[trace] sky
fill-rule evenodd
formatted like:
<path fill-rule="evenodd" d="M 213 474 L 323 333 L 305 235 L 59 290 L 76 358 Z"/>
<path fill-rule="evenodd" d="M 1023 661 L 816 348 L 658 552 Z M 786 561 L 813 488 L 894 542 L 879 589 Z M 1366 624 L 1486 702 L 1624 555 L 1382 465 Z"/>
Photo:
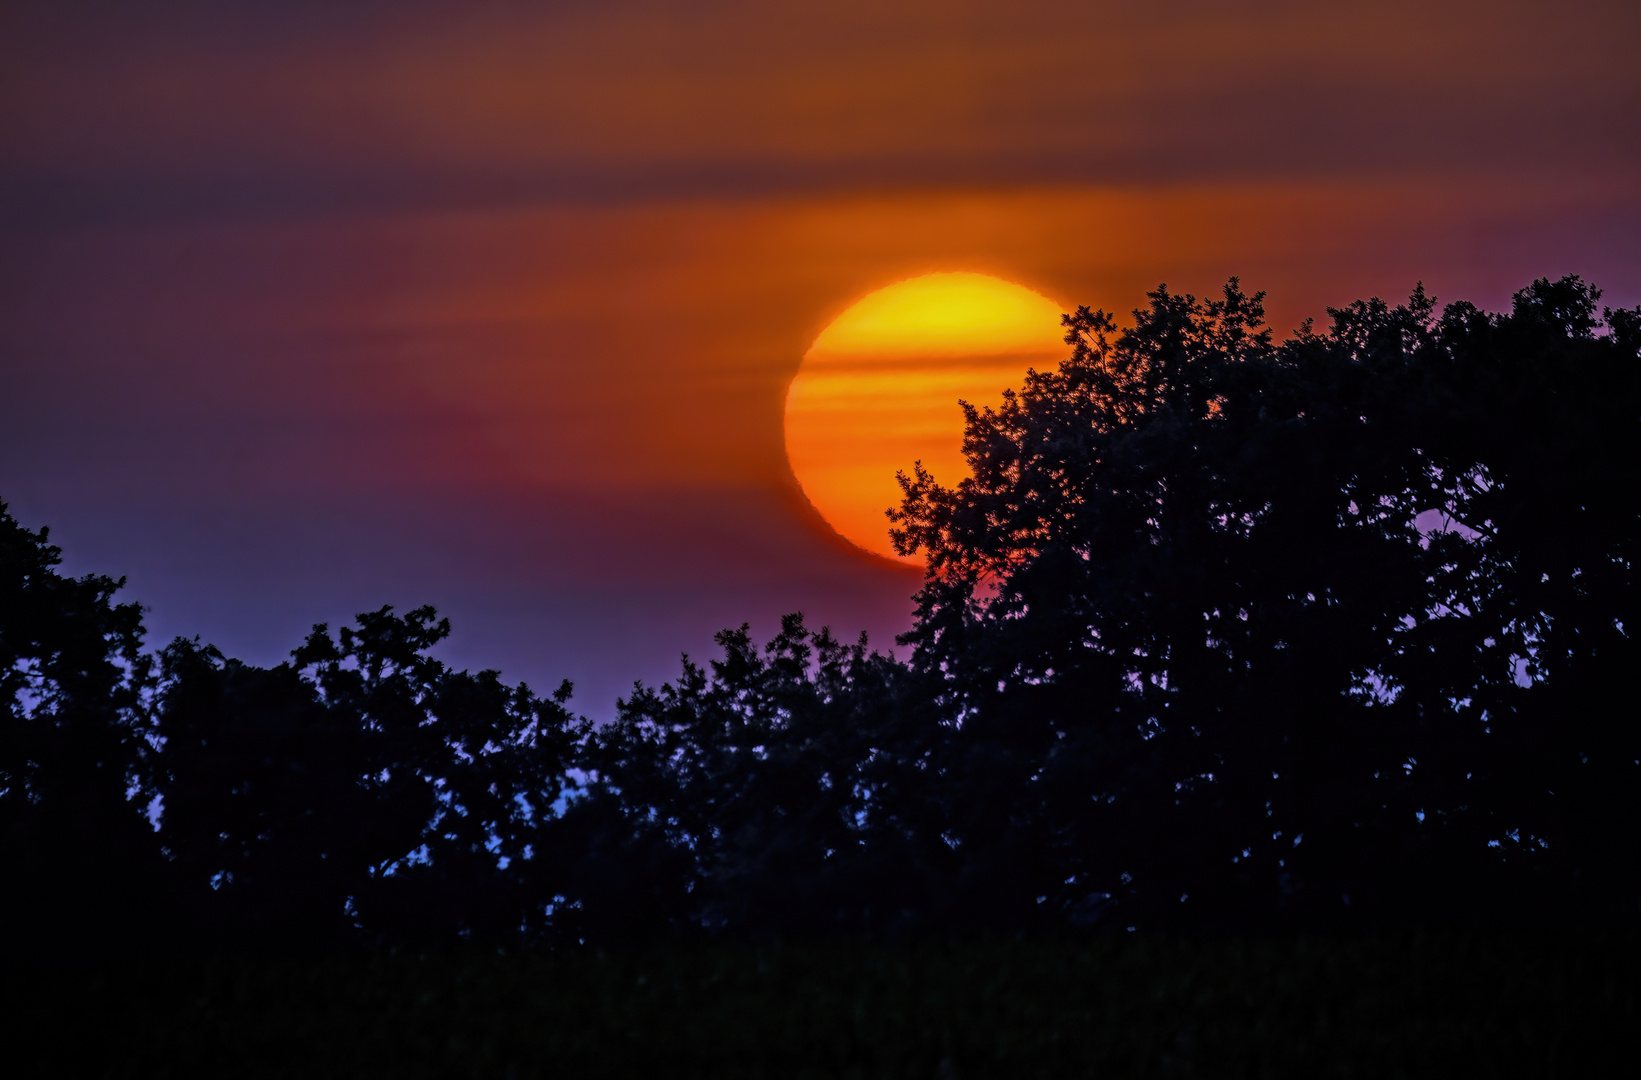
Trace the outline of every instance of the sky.
<path fill-rule="evenodd" d="M 1128 312 L 1155 286 L 1211 294 L 1231 275 L 1263 291 L 1278 334 L 1361 296 L 1405 297 L 1418 280 L 1439 297 L 1498 308 L 1534 277 L 1581 274 L 1618 306 L 1641 302 L 1641 5 L 1537 3 L 807 3 L 74 2 L 0 4 L 0 496 L 26 526 L 50 525 L 69 571 L 124 575 L 157 643 L 194 634 L 251 663 L 279 662 L 315 622 L 341 623 L 360 610 L 434 604 L 455 623 L 440 656 L 546 689 L 572 678 L 577 709 L 602 719 L 634 681 L 671 678 L 681 653 L 710 658 L 714 631 L 746 622 L 767 637 L 787 610 L 887 648 L 908 625 L 918 571 L 859 551 L 830 530 L 797 486 L 783 449 L 782 404 L 802 357 L 830 321 L 876 288 L 931 271 L 992 273 L 1061 303 Z"/>

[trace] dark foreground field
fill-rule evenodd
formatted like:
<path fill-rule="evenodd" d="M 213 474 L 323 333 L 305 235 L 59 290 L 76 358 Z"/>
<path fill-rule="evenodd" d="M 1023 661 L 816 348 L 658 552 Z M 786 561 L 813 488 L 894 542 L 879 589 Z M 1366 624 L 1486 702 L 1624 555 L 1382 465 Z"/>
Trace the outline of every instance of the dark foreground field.
<path fill-rule="evenodd" d="M 1634 936 L 1447 935 L 1206 941 L 1134 936 L 956 945 L 665 946 L 618 952 L 484 952 L 163 960 L 101 965 L 14 963 L 5 968 L 3 1033 L 15 1076 L 306 1076 L 1049 1077 L 1404 1077 L 1633 1075 L 1641 1011 L 1641 941 Z"/>

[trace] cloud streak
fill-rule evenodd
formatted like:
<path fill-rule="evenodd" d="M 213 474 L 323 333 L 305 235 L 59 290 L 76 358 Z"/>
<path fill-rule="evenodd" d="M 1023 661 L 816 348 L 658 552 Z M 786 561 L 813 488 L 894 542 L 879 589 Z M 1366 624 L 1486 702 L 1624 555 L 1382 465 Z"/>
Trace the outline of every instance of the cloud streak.
<path fill-rule="evenodd" d="M 1581 5 L 1575 13 L 1526 4 L 1227 5 L 971 4 L 646 4 L 522 9 L 499 4 L 342 10 L 171 7 L 145 18 L 75 18 L 69 9 L 13 28 L 12 71 L 0 111 L 0 158 L 12 213 L 216 213 L 553 200 L 591 201 L 820 193 L 901 187 L 1270 180 L 1437 172 L 1632 173 L 1641 163 L 1641 141 L 1623 136 L 1641 109 L 1641 89 L 1627 44 L 1641 35 L 1641 17 L 1631 4 Z"/>

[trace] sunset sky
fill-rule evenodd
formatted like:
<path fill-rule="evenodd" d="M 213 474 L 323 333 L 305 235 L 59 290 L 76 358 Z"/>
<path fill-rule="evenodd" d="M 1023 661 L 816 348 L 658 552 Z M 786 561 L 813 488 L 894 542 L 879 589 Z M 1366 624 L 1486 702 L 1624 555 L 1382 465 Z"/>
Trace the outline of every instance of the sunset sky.
<path fill-rule="evenodd" d="M 456 623 L 442 656 L 547 688 L 573 678 L 578 710 L 603 717 L 631 681 L 670 678 L 680 652 L 710 657 L 712 632 L 747 620 L 764 637 L 790 609 L 887 647 L 908 624 L 918 571 L 861 553 L 827 528 L 794 481 L 783 443 L 783 404 L 803 356 L 831 321 L 874 289 L 921 274 L 967 270 L 1006 278 L 1059 303 L 1129 311 L 1158 283 L 1202 295 L 1234 275 L 1264 291 L 1277 333 L 1360 296 L 1404 297 L 1419 279 L 1439 298 L 1499 307 L 1532 278 L 1577 273 L 1603 287 L 1610 305 L 1641 304 L 1641 4 L 1603 3 L 711 3 L 8 3 L 0 11 L 0 497 L 26 526 L 50 525 L 70 570 L 129 576 L 127 595 L 148 605 L 152 641 L 196 634 L 251 662 L 275 663 L 316 623 L 382 605 L 435 604 Z"/>

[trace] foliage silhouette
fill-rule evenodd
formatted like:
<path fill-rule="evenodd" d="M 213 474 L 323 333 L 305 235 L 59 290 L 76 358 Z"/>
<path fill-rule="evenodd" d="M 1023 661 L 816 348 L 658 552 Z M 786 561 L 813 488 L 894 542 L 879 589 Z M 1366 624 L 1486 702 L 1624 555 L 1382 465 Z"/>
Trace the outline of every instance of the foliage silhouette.
<path fill-rule="evenodd" d="M 145 737 L 149 700 L 155 684 L 153 659 L 143 654 L 139 605 L 111 601 L 124 582 L 96 574 L 70 580 L 55 572 L 62 555 L 43 528 L 37 534 L 19 525 L 0 501 L 0 691 L 6 707 L 0 729 L 0 861 L 7 883 L 0 891 L 0 917 L 8 939 L 78 941 L 90 947 L 138 934 L 163 894 L 153 834 L 129 792 L 150 747 Z"/>
<path fill-rule="evenodd" d="M 849 647 L 791 614 L 762 653 L 745 626 L 716 636 L 725 658 L 712 662 L 710 673 L 686 660 L 681 678 L 656 690 L 637 687 L 609 726 L 589 733 L 585 761 L 592 778 L 583 812 L 605 814 L 613 827 L 628 829 L 623 843 L 655 852 L 646 861 L 682 860 L 686 871 L 670 880 L 669 917 L 680 926 L 751 930 L 859 930 L 895 924 L 906 913 L 940 903 L 938 883 L 950 876 L 949 852 L 931 850 L 921 840 L 938 829 L 915 750 L 939 725 L 939 718 L 919 696 L 905 669 L 887 656 L 868 651 L 865 636 Z"/>
<path fill-rule="evenodd" d="M 231 932 L 337 941 L 357 932 L 398 940 L 528 932 L 533 927 L 519 905 L 525 882 L 515 868 L 528 861 L 530 840 L 558 796 L 570 759 L 577 723 L 564 708 L 568 684 L 547 700 L 524 687 L 505 687 L 495 672 L 452 672 L 426 652 L 449 633 L 449 623 L 425 606 L 400 617 L 384 606 L 333 637 L 319 624 L 287 665 L 265 670 L 224 659 L 215 649 L 179 639 L 161 653 L 165 677 L 155 727 L 166 748 L 153 784 L 165 807 L 160 834 L 193 890 L 192 902 Z"/>
<path fill-rule="evenodd" d="M 1139 925 L 1226 929 L 1635 919 L 1641 875 L 1629 838 L 1641 816 L 1641 742 L 1633 716 L 1635 557 L 1641 311 L 1597 311 L 1599 292 L 1569 277 L 1533 282 L 1503 315 L 1414 293 L 1405 305 L 1358 301 L 1279 344 L 1236 279 L 1208 302 L 1158 289 L 1127 330 L 1087 307 L 1066 317 L 1071 356 L 986 411 L 967 409 L 965 447 L 974 475 L 951 488 L 915 467 L 891 516 L 900 550 L 929 558 L 904 661 L 808 628 L 797 614 L 761 649 L 744 626 L 717 636 L 723 657 L 656 688 L 637 686 L 603 727 L 570 714 L 568 683 L 549 697 L 445 665 L 430 653 L 450 630 L 431 608 L 369 611 L 333 635 L 321 624 L 283 665 L 260 669 L 187 639 L 145 655 L 138 607 L 113 603 L 117 580 L 58 576 L 58 550 L 0 510 L 0 649 L 7 709 L 0 738 L 0 855 L 8 871 L 6 942 L 121 940 L 259 946 L 478 941 L 605 942 L 698 935 L 915 934 Z"/>
<path fill-rule="evenodd" d="M 982 784 L 993 795 L 966 825 L 972 860 L 1004 889 L 1020 878 L 1068 913 L 1114 896 L 1134 919 L 1246 922 L 1263 919 L 1337 921 L 1348 916 L 1465 918 L 1554 903 L 1635 916 L 1638 866 L 1621 838 L 1637 820 L 1641 749 L 1631 699 L 1636 521 L 1637 313 L 1606 312 L 1613 333 L 1597 337 L 1596 291 L 1570 277 L 1525 288 L 1507 316 L 1456 303 L 1439 314 L 1421 287 L 1405 306 L 1363 301 L 1331 312 L 1333 327 L 1272 345 L 1260 301 L 1232 282 L 1207 303 L 1158 289 L 1127 332 L 1085 307 L 1066 319 L 1074 355 L 1056 372 L 1035 374 L 995 412 L 968 410 L 965 448 L 976 475 L 949 489 L 916 469 L 895 517 L 900 550 L 927 552 L 932 573 L 919 598 L 912 667 L 938 680 L 948 713 L 963 720 L 950 749 L 957 789 Z"/>

